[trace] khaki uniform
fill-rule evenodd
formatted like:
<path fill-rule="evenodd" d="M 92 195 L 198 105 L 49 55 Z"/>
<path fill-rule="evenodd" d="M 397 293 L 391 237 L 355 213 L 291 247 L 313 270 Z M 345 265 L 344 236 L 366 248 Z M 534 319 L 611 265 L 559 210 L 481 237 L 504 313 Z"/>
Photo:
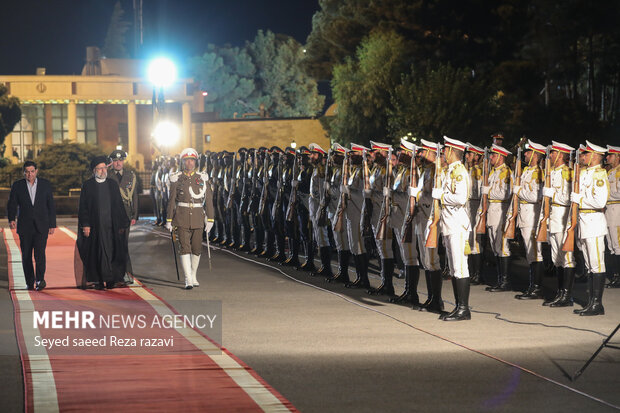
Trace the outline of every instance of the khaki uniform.
<path fill-rule="evenodd" d="M 118 183 L 125 211 L 130 221 L 138 219 L 138 202 L 137 179 L 133 171 L 126 171 L 122 170 L 118 172 L 114 170 L 110 170 L 108 177 L 114 180 Z M 127 254 L 127 259 L 126 272 L 133 275 L 133 271 L 129 254 Z M 125 232 L 127 243 L 129 240 L 129 234 L 131 227 L 130 225 Z"/>
<path fill-rule="evenodd" d="M 208 175 L 197 172 L 188 173 L 182 172 L 176 172 L 170 176 L 170 199 L 168 209 L 168 221 L 172 221 L 173 227 L 177 227 L 177 234 L 180 245 L 179 255 L 187 254 L 200 255 L 202 250 L 202 234 L 207 220 L 213 220 L 214 212 L 211 187 L 209 183 Z"/>
<path fill-rule="evenodd" d="M 475 228 L 478 208 L 479 208 L 481 200 L 482 172 L 480 165 L 473 165 L 468 171 L 470 185 L 469 190 L 470 197 L 467 206 L 467 211 L 472 229 L 469 238 L 469 243 L 471 250 L 471 254 L 481 254 L 481 249 L 480 245 L 481 239 L 481 234 L 476 234 Z"/>
<path fill-rule="evenodd" d="M 553 196 L 550 200 L 550 208 L 548 230 L 552 260 L 555 266 L 566 268 L 574 268 L 575 264 L 574 253 L 561 251 L 569 221 L 570 213 L 570 194 L 572 190 L 572 184 L 573 178 L 571 168 L 567 165 L 562 165 L 550 171 L 550 179 L 551 187 L 554 192 Z"/>
<path fill-rule="evenodd" d="M 492 168 L 489 175 L 489 185 L 487 221 L 487 228 L 491 247 L 495 255 L 499 257 L 510 257 L 510 252 L 508 242 L 504 236 L 503 230 L 509 206 L 509 201 L 511 194 L 512 178 L 510 169 L 505 163 L 496 168 Z"/>
<path fill-rule="evenodd" d="M 384 197 L 383 192 L 385 183 L 386 167 L 376 165 L 371 169 L 369 178 L 370 188 L 370 194 L 365 192 L 365 196 L 370 198 L 373 204 L 373 208 L 371 220 L 373 233 L 376 235 L 379 227 L 379 221 L 381 217 L 381 209 Z M 393 259 L 392 241 L 391 238 L 384 240 L 377 240 L 375 235 L 375 240 L 378 252 L 381 259 Z M 393 222 L 390 218 L 390 224 Z"/>
<path fill-rule="evenodd" d="M 428 165 L 420 168 L 419 173 L 418 187 L 423 188 L 418 195 L 415 218 L 417 241 L 419 247 L 420 257 L 420 263 L 426 271 L 438 271 L 441 269 L 439 256 L 437 248 L 425 248 L 426 242 L 432 221 L 431 215 L 433 203 L 432 190 L 434 185 L 435 165 Z"/>
<path fill-rule="evenodd" d="M 363 190 L 364 186 L 363 177 L 363 173 L 361 165 L 354 165 L 350 167 L 347 185 L 349 193 L 349 198 L 345 214 L 346 214 L 347 229 L 348 241 L 352 255 L 360 255 L 366 252 L 360 226 L 361 216 L 361 211 L 363 200 Z"/>
<path fill-rule="evenodd" d="M 418 255 L 416 247 L 416 239 L 412 236 L 412 243 L 403 243 L 403 233 L 405 220 L 409 203 L 409 198 L 408 189 L 410 181 L 408 168 L 403 165 L 399 165 L 396 172 L 392 189 L 392 213 L 390 219 L 390 223 L 394 230 L 404 266 L 414 266 L 418 265 Z"/>

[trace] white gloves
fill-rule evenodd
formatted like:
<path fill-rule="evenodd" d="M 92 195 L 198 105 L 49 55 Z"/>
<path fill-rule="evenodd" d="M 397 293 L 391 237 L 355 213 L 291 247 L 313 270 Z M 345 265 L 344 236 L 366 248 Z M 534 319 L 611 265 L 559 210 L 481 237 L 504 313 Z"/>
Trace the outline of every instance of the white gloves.
<path fill-rule="evenodd" d="M 572 192 L 570 196 L 570 199 L 572 203 L 575 203 L 580 204 L 583 197 L 583 195 L 579 193 Z"/>
<path fill-rule="evenodd" d="M 172 232 L 173 228 L 172 227 L 171 221 L 167 221 L 165 225 L 165 227 L 168 231 Z"/>
<path fill-rule="evenodd" d="M 553 198 L 554 194 L 554 189 L 549 187 L 550 188 L 544 187 L 542 192 L 544 197 L 546 197 Z"/>
<path fill-rule="evenodd" d="M 419 187 L 413 187 L 409 186 L 408 189 L 408 195 L 411 197 L 417 198 L 417 197 L 421 190 Z"/>
<path fill-rule="evenodd" d="M 518 194 L 518 193 L 521 189 L 522 187 L 519 185 L 514 185 L 513 188 L 513 194 Z"/>
<path fill-rule="evenodd" d="M 383 189 L 383 196 L 389 196 L 391 195 L 391 191 L 390 188 L 388 188 L 384 186 Z"/>
<path fill-rule="evenodd" d="M 205 231 L 208 235 L 209 234 L 214 225 L 214 222 L 212 221 L 207 221 L 207 218 L 205 218 Z"/>
<path fill-rule="evenodd" d="M 365 189 L 364 190 L 364 198 L 371 198 L 372 190 L 368 189 L 369 190 Z"/>
<path fill-rule="evenodd" d="M 435 199 L 440 200 L 443 194 L 443 188 L 433 188 L 432 191 L 432 198 Z"/>
<path fill-rule="evenodd" d="M 481 189 L 481 194 L 484 195 L 488 195 L 490 191 L 491 186 L 482 186 Z"/>

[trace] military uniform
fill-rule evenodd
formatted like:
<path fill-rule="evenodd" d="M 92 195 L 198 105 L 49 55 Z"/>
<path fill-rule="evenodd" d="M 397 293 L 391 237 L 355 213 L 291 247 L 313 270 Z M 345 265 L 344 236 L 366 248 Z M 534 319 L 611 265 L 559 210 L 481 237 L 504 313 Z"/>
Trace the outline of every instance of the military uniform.
<path fill-rule="evenodd" d="M 506 291 L 511 289 L 508 272 L 508 268 L 510 253 L 508 242 L 504 235 L 504 228 L 509 205 L 509 200 L 511 195 L 512 181 L 511 170 L 504 162 L 497 167 L 493 167 L 489 174 L 488 187 L 482 187 L 482 194 L 488 194 L 487 231 L 492 251 L 498 260 L 498 280 L 496 284 L 486 289 L 488 291 Z M 504 160 L 510 153 L 504 148 L 494 144 L 490 150 L 504 157 Z"/>
<path fill-rule="evenodd" d="M 580 172 L 579 187 L 579 193 L 571 193 L 571 201 L 579 205 L 578 239 L 584 258 L 586 269 L 590 274 L 588 280 L 591 288 L 589 288 L 590 297 L 588 305 L 582 310 L 575 310 L 575 312 L 585 316 L 605 314 L 602 301 L 605 279 L 605 272 L 604 239 L 607 234 L 607 224 L 604 211 L 609 195 L 609 184 L 607 172 L 599 163 L 588 167 Z M 602 155 L 607 151 L 603 148 L 587 141 L 584 151 Z"/>
<path fill-rule="evenodd" d="M 450 163 L 443 177 L 441 188 L 433 189 L 433 199 L 439 199 L 441 203 L 441 216 L 440 225 L 451 275 L 453 279 L 453 286 L 457 305 L 453 312 L 441 317 L 445 321 L 454 321 L 467 320 L 471 318 L 468 305 L 469 295 L 469 272 L 467 258 L 469 251 L 468 239 L 472 227 L 467 208 L 470 186 L 469 173 L 461 161 L 457 160 Z M 464 152 L 467 144 L 444 136 L 446 161 L 450 162 L 451 150 Z"/>
<path fill-rule="evenodd" d="M 549 176 L 550 188 L 543 188 L 543 195 L 549 198 L 550 205 L 548 227 L 548 242 L 551 248 L 551 257 L 558 280 L 558 290 L 556 296 L 552 299 L 544 302 L 543 305 L 554 307 L 573 306 L 572 293 L 575 276 L 575 260 L 573 251 L 562 251 L 563 244 L 570 217 L 570 194 L 572 190 L 573 178 L 571 168 L 566 163 L 549 170 Z M 560 142 L 552 141 L 551 151 L 557 151 L 559 157 L 570 153 L 575 149 Z"/>
<path fill-rule="evenodd" d="M 130 221 L 138 221 L 138 201 L 137 178 L 133 171 L 126 171 L 122 169 L 119 171 L 112 169 L 107 176 L 116 181 L 119 187 L 121 196 L 126 213 Z M 125 282 L 133 282 L 131 276 L 133 275 L 133 271 L 129 254 L 127 254 L 127 261 Z M 110 160 L 124 160 L 126 157 L 126 153 L 116 149 L 110 156 Z M 129 242 L 129 238 L 130 226 L 125 232 L 127 243 Z"/>
<path fill-rule="evenodd" d="M 213 222 L 214 212 L 211 188 L 208 175 L 198 172 L 177 172 L 171 175 L 170 179 L 171 185 L 168 212 L 168 229 L 175 226 L 180 247 L 179 252 L 185 276 L 186 289 L 199 285 L 196 275 L 202 249 L 202 234 L 208 224 Z M 187 149 L 182 152 L 181 161 L 189 157 L 194 157 L 197 161 L 198 155 L 193 149 Z"/>
<path fill-rule="evenodd" d="M 467 211 L 472 229 L 470 232 L 469 241 L 471 252 L 468 258 L 469 262 L 470 276 L 470 284 L 477 285 L 482 282 L 481 277 L 482 249 L 482 235 L 477 233 L 476 229 L 477 219 L 477 212 L 479 208 L 481 200 L 481 191 L 483 172 L 480 164 L 477 163 L 472 165 L 468 165 L 468 173 L 470 185 L 469 191 L 470 197 L 467 206 Z M 484 149 L 467 143 L 467 152 L 471 152 L 477 155 L 484 156 Z"/>
<path fill-rule="evenodd" d="M 342 198 L 341 193 L 343 177 L 342 176 L 343 170 L 341 162 L 339 166 L 337 161 L 334 161 L 333 170 L 330 180 L 328 189 L 329 197 L 329 203 L 327 209 L 328 220 L 332 227 L 333 236 L 338 256 L 338 271 L 333 277 L 326 279 L 331 282 L 336 281 L 347 283 L 349 282 L 348 270 L 351 253 L 345 223 L 342 230 L 337 231 L 335 227 L 339 210 L 346 207 L 342 203 Z M 334 156 L 347 156 L 346 149 L 339 144 L 335 143 L 333 148 Z"/>
<path fill-rule="evenodd" d="M 321 268 L 311 275 L 318 275 L 326 277 L 332 277 L 331 264 L 331 250 L 329 238 L 328 227 L 319 225 L 319 216 L 321 205 L 321 201 L 325 194 L 326 165 L 323 164 L 323 160 L 326 153 L 317 143 L 311 143 L 309 147 L 310 151 L 318 154 L 318 160 L 313 168 L 310 180 L 308 207 L 309 215 L 313 232 L 313 237 L 318 249 L 321 263 Z"/>
<path fill-rule="evenodd" d="M 620 165 L 618 165 L 608 171 L 608 179 L 610 187 L 609 199 L 607 203 L 605 215 L 608 227 L 608 246 L 615 261 L 615 273 L 607 287 L 612 288 L 620 288 Z M 609 155 L 615 154 L 620 157 L 620 147 L 607 145 Z"/>

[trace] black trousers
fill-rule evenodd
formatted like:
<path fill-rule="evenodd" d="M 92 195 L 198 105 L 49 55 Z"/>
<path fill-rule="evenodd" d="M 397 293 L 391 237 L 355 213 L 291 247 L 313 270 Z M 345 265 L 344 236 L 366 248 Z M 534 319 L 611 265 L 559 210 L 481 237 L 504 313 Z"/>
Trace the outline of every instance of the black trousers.
<path fill-rule="evenodd" d="M 48 232 L 42 233 L 35 231 L 30 234 L 20 234 L 20 245 L 22 260 L 22 264 L 27 286 L 34 286 L 35 278 L 35 272 L 32 259 L 34 251 L 34 259 L 36 263 L 36 281 L 43 281 L 46 268 L 46 258 L 45 253 L 48 236 Z"/>

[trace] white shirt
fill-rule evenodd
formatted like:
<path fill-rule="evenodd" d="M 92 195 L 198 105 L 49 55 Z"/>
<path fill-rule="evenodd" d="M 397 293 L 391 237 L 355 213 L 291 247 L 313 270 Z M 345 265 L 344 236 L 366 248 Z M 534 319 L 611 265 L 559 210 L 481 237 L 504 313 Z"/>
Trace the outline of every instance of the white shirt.
<path fill-rule="evenodd" d="M 33 206 L 35 202 L 36 189 L 37 191 L 38 178 L 35 178 L 33 184 L 29 184 L 31 183 L 27 180 L 26 181 L 29 194 L 32 204 Z"/>

